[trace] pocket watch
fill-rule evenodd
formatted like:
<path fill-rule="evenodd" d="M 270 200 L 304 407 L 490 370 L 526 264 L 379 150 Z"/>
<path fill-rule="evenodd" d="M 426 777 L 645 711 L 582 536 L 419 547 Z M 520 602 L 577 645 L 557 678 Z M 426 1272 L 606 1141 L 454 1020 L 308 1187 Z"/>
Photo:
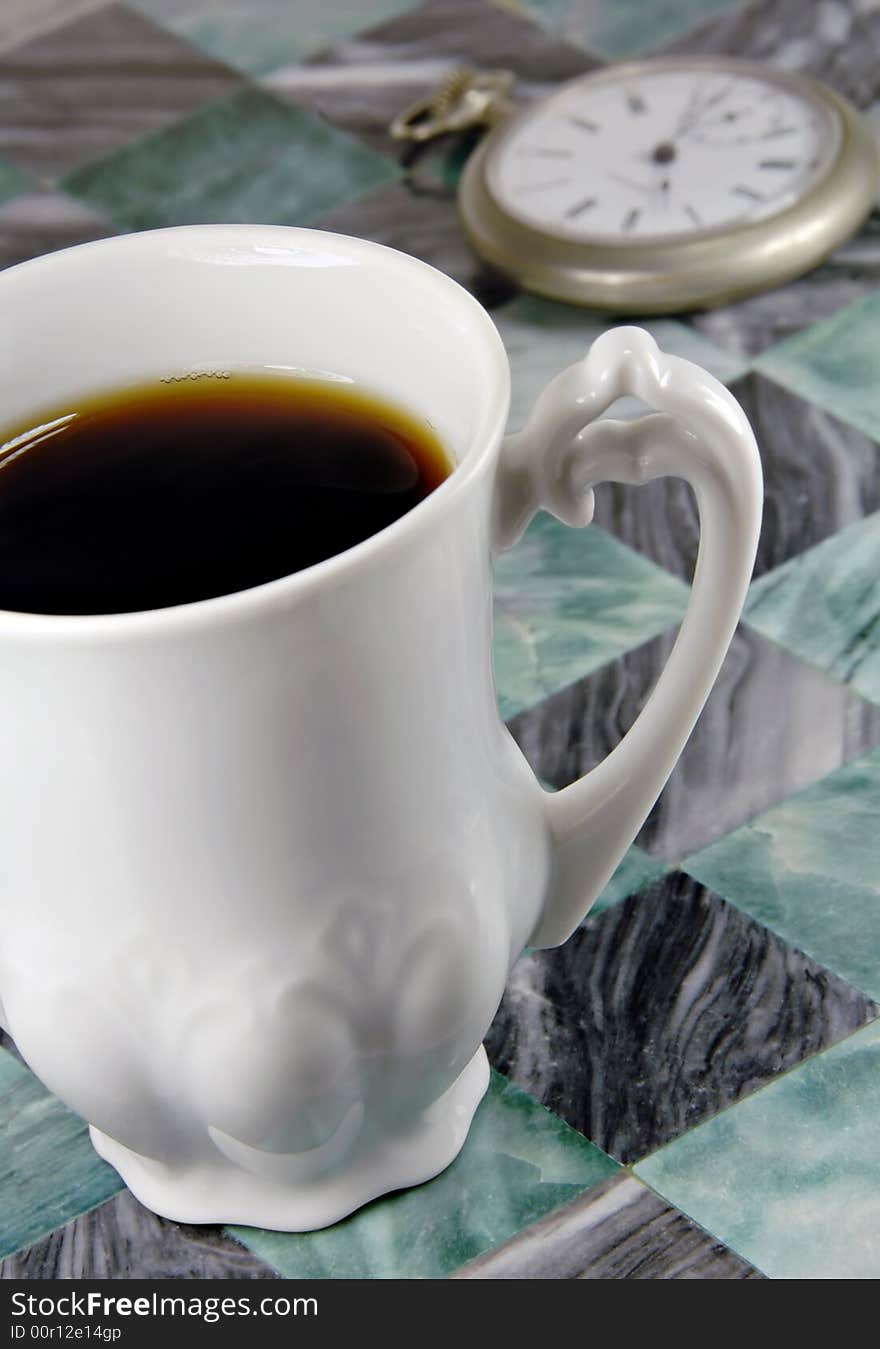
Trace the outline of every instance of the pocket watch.
<path fill-rule="evenodd" d="M 711 306 L 785 282 L 809 270 L 859 227 L 880 193 L 880 147 L 872 127 L 847 100 L 815 80 L 763 64 L 731 58 L 670 57 L 614 64 L 565 84 L 549 97 L 519 108 L 508 98 L 514 77 L 508 72 L 456 71 L 431 95 L 396 118 L 390 129 L 393 137 L 417 141 L 483 124 L 489 131 L 467 162 L 459 187 L 460 218 L 467 238 L 482 258 L 529 290 L 559 300 L 622 313 L 658 313 Z"/>

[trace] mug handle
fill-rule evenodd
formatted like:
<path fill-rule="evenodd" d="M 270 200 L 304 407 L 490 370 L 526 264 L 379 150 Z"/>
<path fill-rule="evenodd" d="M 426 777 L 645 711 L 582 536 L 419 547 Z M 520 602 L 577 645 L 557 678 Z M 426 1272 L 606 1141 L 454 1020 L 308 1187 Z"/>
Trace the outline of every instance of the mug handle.
<path fill-rule="evenodd" d="M 563 371 L 540 394 L 524 429 L 505 438 L 501 451 L 494 503 L 494 543 L 498 551 L 515 542 L 539 506 L 571 525 L 587 525 L 593 516 L 593 486 L 603 480 L 637 485 L 668 474 L 686 479 L 695 492 L 700 518 L 700 541 L 691 599 L 671 655 L 647 703 L 624 738 L 595 769 L 564 789 L 544 796 L 549 829 L 555 848 L 555 868 L 547 901 L 528 943 L 535 948 L 558 945 L 573 932 L 609 879 L 667 781 L 715 681 L 741 613 L 757 550 L 763 492 L 760 459 L 752 430 L 739 404 L 719 381 L 689 361 L 660 351 L 652 337 L 641 328 L 626 326 L 607 331 L 594 342 L 586 358 Z M 633 394 L 658 411 L 633 421 L 596 420 L 617 398 Z"/>

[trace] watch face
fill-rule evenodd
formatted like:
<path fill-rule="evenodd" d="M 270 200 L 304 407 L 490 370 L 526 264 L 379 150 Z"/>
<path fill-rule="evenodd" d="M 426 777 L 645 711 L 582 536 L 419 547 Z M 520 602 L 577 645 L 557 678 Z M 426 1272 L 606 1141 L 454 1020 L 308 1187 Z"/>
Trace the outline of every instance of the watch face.
<path fill-rule="evenodd" d="M 692 236 L 766 219 L 790 207 L 824 176 L 838 155 L 841 139 L 840 119 L 833 108 L 768 77 L 703 64 L 669 68 L 632 67 L 579 81 L 513 123 L 487 161 L 487 185 L 500 208 L 532 229 L 580 242 L 634 242 Z"/>

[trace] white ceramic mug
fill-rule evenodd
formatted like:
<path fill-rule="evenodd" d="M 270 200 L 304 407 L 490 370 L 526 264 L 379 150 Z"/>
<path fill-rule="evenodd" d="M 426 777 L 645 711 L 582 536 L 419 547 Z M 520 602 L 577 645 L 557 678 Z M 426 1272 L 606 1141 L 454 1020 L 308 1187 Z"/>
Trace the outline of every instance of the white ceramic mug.
<path fill-rule="evenodd" d="M 307 1229 L 328 1224 L 380 1193 L 430 1178 L 457 1155 L 489 1076 L 482 1041 L 522 947 L 562 943 L 600 892 L 660 791 L 708 694 L 736 625 L 754 560 L 761 503 L 760 463 L 749 424 L 731 394 L 704 370 L 663 352 L 637 327 L 615 328 L 542 393 L 526 429 L 502 441 L 508 407 L 509 367 L 493 322 L 468 292 L 418 260 L 370 243 L 313 230 L 201 225 L 109 239 L 41 258 L 0 275 L 0 409 L 7 425 L 86 392 L 176 375 L 261 366 L 354 380 L 415 410 L 435 427 L 457 466 L 437 490 L 387 529 L 321 564 L 244 592 L 157 611 L 88 617 L 0 613 L 0 895 L 0 1016 L 37 1075 L 92 1126 L 93 1142 L 145 1204 L 173 1219 Z M 588 776 L 555 795 L 542 790 L 498 715 L 491 671 L 491 562 L 542 505 L 574 525 L 589 521 L 595 481 L 641 482 L 668 473 L 688 479 L 699 501 L 702 535 L 692 598 L 676 647 L 646 708 L 618 747 Z M 632 392 L 659 412 L 625 424 L 595 419 L 619 396 Z"/>

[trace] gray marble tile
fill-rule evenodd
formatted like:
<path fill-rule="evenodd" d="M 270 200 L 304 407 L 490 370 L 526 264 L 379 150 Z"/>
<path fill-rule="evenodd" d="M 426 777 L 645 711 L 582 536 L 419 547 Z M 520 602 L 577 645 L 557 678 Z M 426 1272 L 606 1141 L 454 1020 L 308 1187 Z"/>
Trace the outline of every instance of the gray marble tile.
<path fill-rule="evenodd" d="M 755 371 L 729 384 L 754 429 L 763 464 L 765 496 L 763 522 L 754 574 L 758 577 L 880 506 L 880 459 L 875 442 L 867 435 Z M 699 539 L 699 524 L 694 497 L 689 487 L 679 479 L 666 478 L 636 488 L 606 483 L 596 491 L 595 523 L 686 581 L 692 579 Z"/>
<path fill-rule="evenodd" d="M 441 270 L 467 288 L 487 307 L 494 308 L 516 293 L 516 286 L 483 263 L 469 247 L 462 232 L 453 193 L 441 186 L 433 187 L 408 177 L 402 181 L 388 184 L 345 203 L 311 222 L 316 227 L 372 240 L 413 255 Z"/>
<path fill-rule="evenodd" d="M 787 1069 L 876 1017 L 880 1009 L 868 998 L 683 873 L 673 873 L 587 920 L 561 949 L 529 953 L 516 966 L 486 1043 L 492 1061 L 499 1070 L 615 1158 L 630 1163 L 743 1098 Z"/>
<path fill-rule="evenodd" d="M 655 0 L 649 5 L 643 0 L 510 0 L 514 4 L 523 3 L 539 22 L 571 41 L 580 43 L 612 59 L 625 59 L 649 53 L 661 43 L 692 28 L 710 14 L 743 0 Z"/>
<path fill-rule="evenodd" d="M 874 439 L 756 371 L 730 386 L 749 418 L 761 452 L 765 492 L 763 524 L 754 575 L 758 577 L 880 507 L 880 456 Z"/>
<path fill-rule="evenodd" d="M 283 65 L 289 65 L 325 48 L 341 36 L 371 27 L 412 6 L 416 0 L 127 0 L 128 4 L 169 27 L 190 41 L 240 69 L 256 75 Z"/>
<path fill-rule="evenodd" d="M 819 4 L 795 0 L 756 0 L 752 3 L 727 9 L 656 51 L 702 54 L 727 54 L 747 59 L 768 61 L 785 69 L 799 71 L 816 76 L 862 107 L 868 106 L 880 94 L 880 9 L 875 0 L 822 0 Z"/>
<path fill-rule="evenodd" d="M 574 1279 L 593 1280 L 624 1279 L 757 1279 L 765 1276 L 625 1171 L 522 1231 L 512 1239 L 455 1272 L 453 1279 Z"/>
<path fill-rule="evenodd" d="M 46 189 L 21 195 L 0 205 L 0 269 L 52 251 L 115 234 L 115 229 L 91 209 L 60 191 Z"/>
<path fill-rule="evenodd" d="M 612 535 L 689 584 L 692 580 L 699 540 L 699 518 L 692 490 L 682 479 L 661 478 L 636 487 L 615 483 L 604 483 L 595 489 L 594 522 Z"/>
<path fill-rule="evenodd" d="M 318 117 L 280 101 L 252 85 L 211 104 L 152 137 L 138 141 L 67 176 L 63 180 L 63 189 L 125 230 L 217 222 L 305 225 L 319 214 L 399 176 L 392 160 L 371 152 Z"/>
<path fill-rule="evenodd" d="M 878 1279 L 880 1275 L 880 1151 L 877 1146 L 880 1111 L 880 1024 L 879 1020 L 810 1059 L 728 1111 L 708 1121 L 639 1164 L 637 1173 L 659 1192 L 762 1269 L 770 1279 Z"/>
<path fill-rule="evenodd" d="M 692 317 L 694 327 L 718 344 L 733 352 L 752 356 L 830 316 L 877 288 L 880 283 L 880 213 L 874 211 L 856 236 L 842 244 L 823 264 L 791 283 Z"/>
<path fill-rule="evenodd" d="M 311 109 L 386 154 L 401 153 L 386 131 L 390 121 L 410 103 L 426 94 L 452 69 L 462 64 L 513 70 L 517 76 L 516 96 L 525 100 L 550 91 L 555 84 L 595 68 L 601 61 L 583 50 L 552 36 L 538 25 L 498 5 L 479 0 L 431 0 L 397 18 L 351 37 L 304 63 L 281 67 L 262 82 L 277 95 Z M 426 158 L 436 170 L 421 176 L 434 178 L 454 175 L 457 161 L 444 146 L 439 155 L 431 152 Z"/>
<path fill-rule="evenodd" d="M 754 363 L 767 376 L 807 401 L 816 404 L 880 442 L 880 347 L 876 341 L 880 321 L 880 288 L 876 288 L 850 306 L 766 351 Z"/>
<path fill-rule="evenodd" d="M 243 77 L 120 4 L 113 3 L 0 55 L 0 155 L 45 179 L 56 177 L 173 123 L 207 103 L 225 97 L 244 85 Z"/>
<path fill-rule="evenodd" d="M 511 365 L 513 382 L 508 430 L 516 430 L 525 425 L 533 404 L 548 381 L 568 365 L 582 360 L 595 340 L 610 329 L 622 325 L 620 318 L 522 292 L 498 311 L 495 321 L 504 342 Z M 655 340 L 660 350 L 698 364 L 729 386 L 747 370 L 749 363 L 707 340 L 689 324 L 679 319 L 660 316 L 634 316 L 630 321 L 644 328 Z M 631 397 L 618 400 L 607 413 L 615 418 L 641 414 L 646 406 Z"/>
<path fill-rule="evenodd" d="M 880 706 L 880 512 L 875 512 L 763 577 L 751 588 L 744 617 L 749 626 Z"/>
<path fill-rule="evenodd" d="M 744 626 L 737 632 L 718 679 L 694 731 L 668 783 L 636 841 L 648 851 L 673 863 L 799 790 L 880 742 L 880 714 L 875 706 Z M 668 633 L 637 649 L 516 717 L 508 724 L 538 775 L 556 787 L 564 786 L 594 766 L 619 740 L 643 706 L 671 648 L 673 634 Z"/>
<path fill-rule="evenodd" d="M 185 1225 L 169 1222 L 148 1211 L 126 1189 L 99 1207 L 81 1215 L 23 1251 L 0 1261 L 0 1279 L 273 1279 L 278 1276 L 265 1263 L 217 1227 Z"/>
<path fill-rule="evenodd" d="M 684 861 L 685 870 L 874 999 L 880 999 L 880 866 L 878 862 L 877 824 L 880 817 L 880 749 L 875 749 L 802 792 L 794 795 Z"/>
<path fill-rule="evenodd" d="M 68 23 L 81 16 L 99 9 L 108 4 L 111 0 L 4 0 L 0 10 L 0 52 L 29 41 L 38 35 Z"/>

